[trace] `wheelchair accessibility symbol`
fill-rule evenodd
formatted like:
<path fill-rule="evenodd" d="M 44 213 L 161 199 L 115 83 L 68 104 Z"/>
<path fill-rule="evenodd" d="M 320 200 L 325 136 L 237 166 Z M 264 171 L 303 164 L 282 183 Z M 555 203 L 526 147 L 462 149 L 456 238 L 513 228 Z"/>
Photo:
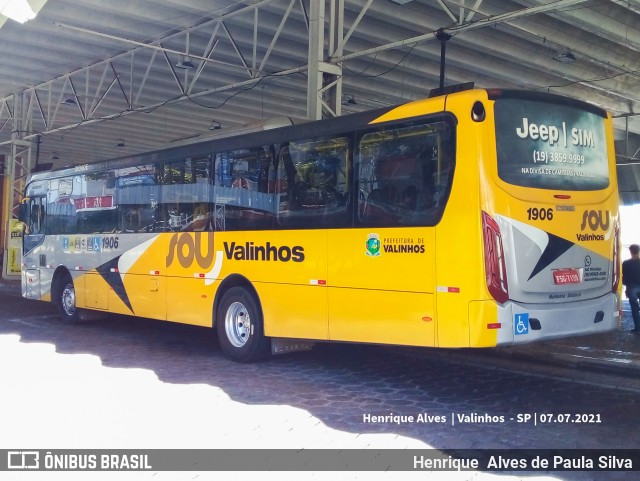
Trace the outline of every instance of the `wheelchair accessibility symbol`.
<path fill-rule="evenodd" d="M 528 334 L 529 330 L 529 313 L 523 313 L 521 314 L 516 314 L 514 318 L 514 334 L 519 335 Z"/>

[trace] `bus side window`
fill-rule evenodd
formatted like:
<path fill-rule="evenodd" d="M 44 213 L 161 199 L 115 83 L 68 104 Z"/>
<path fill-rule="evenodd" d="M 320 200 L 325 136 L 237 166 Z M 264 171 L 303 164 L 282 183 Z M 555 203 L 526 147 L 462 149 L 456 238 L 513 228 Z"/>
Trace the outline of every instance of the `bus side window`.
<path fill-rule="evenodd" d="M 114 203 L 117 207 L 117 232 L 151 232 L 155 226 L 155 215 L 159 200 L 160 186 L 156 185 L 155 167 L 152 163 L 132 168 L 116 169 L 113 173 L 114 180 L 113 185 Z"/>
<path fill-rule="evenodd" d="M 348 137 L 333 137 L 335 138 L 315 139 L 291 142 L 281 148 L 277 175 L 279 187 L 277 191 L 282 194 L 278 196 L 278 224 L 283 227 L 294 227 L 321 228 L 346 226 L 351 221 L 348 210 L 349 188 L 349 174 L 346 161 L 350 158 Z"/>
<path fill-rule="evenodd" d="M 154 214 L 153 230 L 157 232 L 168 231 L 202 231 L 211 229 L 209 204 L 211 193 L 211 155 L 203 155 L 196 157 L 188 157 L 158 165 L 156 169 L 156 176 L 159 186 L 157 198 L 158 200 Z M 137 217 L 136 211 L 131 211 L 131 219 L 135 221 Z"/>
<path fill-rule="evenodd" d="M 109 233 L 116 231 L 118 221 L 117 216 L 117 207 L 114 203 L 114 193 L 115 181 L 112 171 L 102 171 L 74 177 L 72 190 L 68 198 L 59 198 L 56 203 L 49 204 L 48 214 L 49 224 L 47 232 L 51 234 L 78 233 L 86 234 Z"/>
<path fill-rule="evenodd" d="M 272 228 L 274 219 L 274 156 L 275 150 L 273 146 L 266 145 L 244 148 L 218 153 L 215 157 L 215 188 L 214 205 L 215 209 L 213 217 L 216 230 L 263 230 Z"/>
<path fill-rule="evenodd" d="M 365 225 L 386 226 L 421 225 L 426 226 L 435 225 L 439 220 L 444 210 L 444 204 L 451 182 L 453 170 L 453 139 L 449 123 L 444 121 L 420 123 L 411 123 L 403 127 L 396 127 L 391 130 L 380 129 L 364 133 L 360 139 L 358 146 L 359 168 L 359 196 L 358 217 L 361 224 Z"/>

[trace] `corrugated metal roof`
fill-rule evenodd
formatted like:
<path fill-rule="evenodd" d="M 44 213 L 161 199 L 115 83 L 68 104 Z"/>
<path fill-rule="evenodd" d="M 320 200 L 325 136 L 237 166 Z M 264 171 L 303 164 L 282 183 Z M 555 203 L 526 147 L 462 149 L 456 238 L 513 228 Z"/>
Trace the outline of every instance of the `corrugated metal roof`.
<path fill-rule="evenodd" d="M 83 163 L 156 148 L 207 132 L 214 119 L 226 129 L 262 119 L 283 116 L 302 118 L 306 116 L 309 0 L 264 0 L 256 2 L 239 2 L 200 0 L 49 0 L 35 19 L 21 25 L 9 20 L 0 29 L 0 145 L 0 153 L 7 152 L 14 125 L 13 112 L 25 111 L 18 135 L 32 141 L 41 132 L 40 162 L 53 162 L 55 166 Z M 342 53 L 343 88 L 357 103 L 343 107 L 348 113 L 425 97 L 430 89 L 438 86 L 440 46 L 433 34 L 442 27 L 453 36 L 447 43 L 446 84 L 474 81 L 477 86 L 537 89 L 572 96 L 598 104 L 618 115 L 634 114 L 640 107 L 640 1 L 562 0 L 558 2 L 491 0 L 416 0 L 400 5 L 387 0 L 346 0 L 344 34 L 349 34 Z M 640 121 L 634 115 L 617 120 L 617 126 L 640 134 Z M 195 67 L 183 70 L 175 65 L 188 59 Z M 395 42 L 402 44 L 393 48 L 377 48 Z M 299 68 L 298 72 L 281 75 L 277 73 Z"/>

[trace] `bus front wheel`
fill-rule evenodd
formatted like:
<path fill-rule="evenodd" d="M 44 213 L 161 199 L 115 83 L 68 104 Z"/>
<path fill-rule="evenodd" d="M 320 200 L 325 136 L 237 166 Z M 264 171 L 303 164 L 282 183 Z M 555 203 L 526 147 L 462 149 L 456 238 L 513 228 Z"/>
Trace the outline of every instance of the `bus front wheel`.
<path fill-rule="evenodd" d="M 76 307 L 76 300 L 74 284 L 70 276 L 66 276 L 61 282 L 57 297 L 58 310 L 63 321 L 70 323 L 76 323 L 79 319 L 79 311 Z"/>
<path fill-rule="evenodd" d="M 231 287 L 223 296 L 220 302 L 216 323 L 216 327 L 221 348 L 224 353 L 232 360 L 238 362 L 253 362 L 264 358 L 270 353 L 270 340 L 264 336 L 262 314 L 255 296 L 242 287 Z"/>

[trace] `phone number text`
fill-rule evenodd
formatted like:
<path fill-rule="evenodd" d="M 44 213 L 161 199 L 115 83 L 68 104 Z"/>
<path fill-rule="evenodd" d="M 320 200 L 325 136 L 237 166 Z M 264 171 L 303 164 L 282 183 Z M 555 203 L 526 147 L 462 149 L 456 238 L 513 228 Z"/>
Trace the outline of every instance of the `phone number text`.
<path fill-rule="evenodd" d="M 536 163 L 564 163 L 582 165 L 585 163 L 585 156 L 580 154 L 561 152 L 533 150 L 533 162 Z"/>

